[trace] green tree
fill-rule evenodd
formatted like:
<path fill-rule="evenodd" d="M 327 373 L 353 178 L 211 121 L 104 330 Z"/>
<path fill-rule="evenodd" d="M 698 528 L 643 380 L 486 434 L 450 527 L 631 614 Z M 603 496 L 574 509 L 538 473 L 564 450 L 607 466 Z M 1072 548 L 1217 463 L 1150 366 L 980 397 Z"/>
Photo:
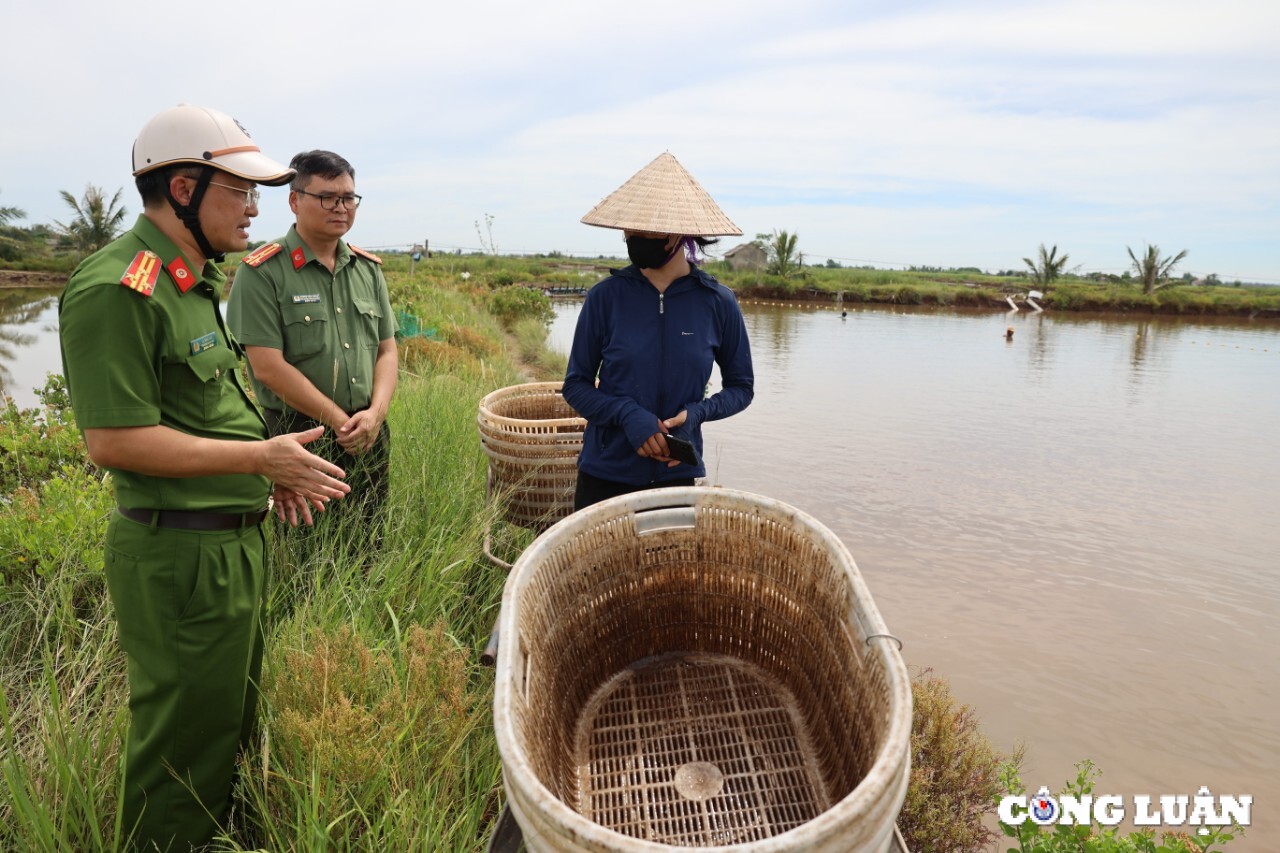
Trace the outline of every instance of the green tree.
<path fill-rule="evenodd" d="M 56 222 L 63 233 L 72 239 L 78 249 L 83 253 L 90 253 L 101 248 L 114 239 L 121 231 L 126 211 L 120 204 L 122 190 L 118 190 L 108 203 L 103 189 L 90 185 L 86 186 L 83 198 L 79 201 L 67 191 L 61 189 L 60 194 L 64 201 L 74 212 L 75 216 L 69 224 Z"/>
<path fill-rule="evenodd" d="M 1188 250 L 1183 250 L 1173 257 L 1161 257 L 1159 247 L 1153 244 L 1147 246 L 1145 254 L 1139 259 L 1131 248 L 1126 247 L 1133 264 L 1134 271 L 1142 284 L 1143 293 L 1149 295 L 1162 288 L 1178 282 L 1170 277 L 1173 270 L 1180 261 L 1187 256 Z"/>
<path fill-rule="evenodd" d="M 787 278 L 803 266 L 803 256 L 797 250 L 798 234 L 775 230 L 771 234 L 759 233 L 754 242 L 766 251 L 768 258 L 768 272 Z"/>
<path fill-rule="evenodd" d="M 1057 245 L 1053 246 L 1050 250 L 1046 250 L 1044 244 L 1040 244 L 1036 261 L 1024 256 L 1023 260 L 1031 272 L 1033 281 L 1040 289 L 1047 290 L 1050 284 L 1062 275 L 1065 269 L 1069 256 L 1065 253 L 1060 256 L 1057 255 Z"/>

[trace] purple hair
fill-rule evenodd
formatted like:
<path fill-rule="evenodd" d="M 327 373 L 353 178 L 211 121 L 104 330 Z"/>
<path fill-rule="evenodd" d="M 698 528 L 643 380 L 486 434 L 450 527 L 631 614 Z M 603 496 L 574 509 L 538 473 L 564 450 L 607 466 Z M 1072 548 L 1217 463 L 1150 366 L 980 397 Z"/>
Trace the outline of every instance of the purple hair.
<path fill-rule="evenodd" d="M 700 262 L 698 255 L 699 249 L 699 245 L 695 237 L 689 236 L 681 238 L 680 242 L 684 249 L 688 262 L 693 265 L 697 266 Z"/>

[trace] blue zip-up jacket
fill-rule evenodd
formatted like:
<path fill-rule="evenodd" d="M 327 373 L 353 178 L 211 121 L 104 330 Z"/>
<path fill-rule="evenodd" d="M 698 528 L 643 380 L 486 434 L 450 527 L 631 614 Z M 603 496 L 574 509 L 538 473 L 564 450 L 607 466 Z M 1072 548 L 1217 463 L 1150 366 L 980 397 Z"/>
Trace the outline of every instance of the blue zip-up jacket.
<path fill-rule="evenodd" d="M 670 284 L 662 295 L 633 264 L 601 281 L 589 290 L 577 323 L 563 388 L 564 398 L 587 422 L 578 468 L 596 478 L 632 485 L 648 485 L 670 480 L 705 476 L 705 465 L 669 465 L 637 454 L 637 449 L 660 428 L 659 422 L 687 410 L 687 421 L 670 432 L 692 440 L 702 460 L 701 424 L 733 415 L 747 408 L 753 397 L 754 374 L 745 324 L 733 292 L 697 267 Z M 723 389 L 711 397 L 705 397 L 713 363 L 719 364 Z"/>

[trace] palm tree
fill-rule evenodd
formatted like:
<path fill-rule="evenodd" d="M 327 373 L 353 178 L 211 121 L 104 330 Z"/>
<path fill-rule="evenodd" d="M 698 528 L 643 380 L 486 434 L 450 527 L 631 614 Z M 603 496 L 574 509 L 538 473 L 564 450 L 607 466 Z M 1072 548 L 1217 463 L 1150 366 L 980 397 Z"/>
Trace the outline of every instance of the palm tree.
<path fill-rule="evenodd" d="M 6 225 L 12 220 L 18 220 L 27 218 L 24 210 L 14 207 L 0 207 L 0 225 Z"/>
<path fill-rule="evenodd" d="M 1047 290 L 1049 285 L 1062 274 L 1069 257 L 1066 253 L 1058 257 L 1056 244 L 1047 252 L 1043 244 L 1039 245 L 1037 261 L 1024 257 L 1023 261 L 1031 271 L 1033 281 L 1040 289 Z"/>
<path fill-rule="evenodd" d="M 18 229 L 9 225 L 10 221 L 25 219 L 27 214 L 24 210 L 14 207 L 0 207 L 0 259 L 11 260 L 17 259 L 21 254 L 20 242 L 16 239 Z"/>
<path fill-rule="evenodd" d="M 59 194 L 76 215 L 69 225 L 59 222 L 55 222 L 65 234 L 72 238 L 81 252 L 90 253 L 103 247 L 119 234 L 126 214 L 125 208 L 119 205 L 122 190 L 118 190 L 108 204 L 103 190 L 90 184 L 86 188 L 83 199 L 79 201 L 67 191 L 61 190 Z"/>
<path fill-rule="evenodd" d="M 769 258 L 768 272 L 787 278 L 797 269 L 803 265 L 802 256 L 797 253 L 796 248 L 799 234 L 790 234 L 786 231 L 775 231 L 770 234 L 758 234 L 756 242 L 764 248 Z"/>
<path fill-rule="evenodd" d="M 1126 247 L 1135 271 L 1143 286 L 1143 293 L 1149 295 L 1162 288 L 1178 282 L 1170 277 L 1175 266 L 1188 254 L 1188 250 L 1183 250 L 1173 257 L 1160 257 L 1159 247 L 1155 245 L 1148 245 L 1144 256 L 1140 260 L 1130 247 Z"/>

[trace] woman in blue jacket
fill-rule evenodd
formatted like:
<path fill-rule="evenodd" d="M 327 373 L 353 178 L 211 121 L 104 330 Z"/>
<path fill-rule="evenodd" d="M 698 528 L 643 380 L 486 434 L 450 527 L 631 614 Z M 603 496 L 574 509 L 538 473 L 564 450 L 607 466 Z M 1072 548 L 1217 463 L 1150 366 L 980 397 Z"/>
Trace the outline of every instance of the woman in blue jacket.
<path fill-rule="evenodd" d="M 587 422 L 578 468 L 575 510 L 621 494 L 657 487 L 689 485 L 704 475 L 701 424 L 740 413 L 752 401 L 754 377 L 746 328 L 734 294 L 696 265 L 697 251 L 713 242 L 709 237 L 742 233 L 672 155 L 664 152 L 581 219 L 586 224 L 622 230 L 632 264 L 596 284 L 587 295 L 577 323 L 563 388 L 564 398 Z M 697 459 L 680 461 L 670 436 L 692 442 Z M 719 365 L 723 388 L 715 395 L 706 396 L 713 363 Z"/>

